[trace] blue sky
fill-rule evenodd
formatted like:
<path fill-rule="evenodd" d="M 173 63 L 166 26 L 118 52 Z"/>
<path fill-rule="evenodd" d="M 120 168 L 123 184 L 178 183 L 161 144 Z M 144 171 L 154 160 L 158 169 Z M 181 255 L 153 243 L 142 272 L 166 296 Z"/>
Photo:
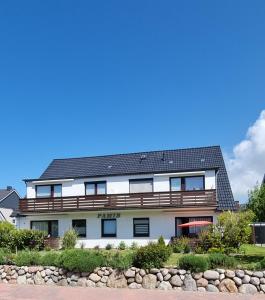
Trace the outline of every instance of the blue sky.
<path fill-rule="evenodd" d="M 233 147 L 244 139 L 247 129 L 258 117 L 265 105 L 265 17 L 265 2 L 261 0 L 251 1 L 154 1 L 35 1 L 1 1 L 0 6 L 0 109 L 1 113 L 0 186 L 14 185 L 23 196 L 25 191 L 22 179 L 38 177 L 53 158 L 84 156 L 220 144 L 225 152 L 232 153 Z"/>

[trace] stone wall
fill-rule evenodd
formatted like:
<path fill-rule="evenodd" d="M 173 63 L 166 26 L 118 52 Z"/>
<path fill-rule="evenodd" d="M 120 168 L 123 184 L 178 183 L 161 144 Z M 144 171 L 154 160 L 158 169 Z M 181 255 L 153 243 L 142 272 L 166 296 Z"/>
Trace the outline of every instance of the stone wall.
<path fill-rule="evenodd" d="M 71 286 L 94 287 L 125 288 L 138 289 L 143 288 L 147 289 L 174 290 L 178 291 L 219 292 L 242 293 L 246 294 L 265 293 L 265 271 L 258 271 L 254 272 L 245 270 L 225 270 L 223 269 L 209 270 L 203 273 L 191 273 L 185 270 L 164 268 L 160 269 L 149 269 L 151 270 L 138 269 L 133 267 L 125 271 L 120 272 L 108 267 L 103 267 L 95 269 L 93 273 L 84 273 L 68 272 L 60 268 L 54 267 L 21 267 L 4 265 L 0 267 L 0 283 L 43 285 L 45 284 L 50 285 Z"/>

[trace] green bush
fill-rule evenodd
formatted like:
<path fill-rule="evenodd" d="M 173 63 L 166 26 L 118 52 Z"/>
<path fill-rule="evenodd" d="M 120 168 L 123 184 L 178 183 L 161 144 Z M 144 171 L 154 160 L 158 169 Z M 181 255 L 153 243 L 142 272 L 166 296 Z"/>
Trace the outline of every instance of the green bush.
<path fill-rule="evenodd" d="M 66 269 L 70 271 L 85 272 L 92 272 L 96 267 L 100 267 L 104 265 L 105 261 L 103 256 L 100 251 L 93 251 L 78 249 L 71 249 L 69 250 L 64 250 L 58 259 L 58 266 L 59 266 Z"/>
<path fill-rule="evenodd" d="M 76 231 L 73 229 L 69 229 L 69 230 L 65 232 L 63 237 L 62 240 L 62 248 L 65 249 L 74 249 L 77 241 L 77 236 L 78 238 Z"/>
<path fill-rule="evenodd" d="M 18 266 L 25 266 L 40 265 L 40 256 L 39 252 L 33 251 L 20 251 L 15 257 L 15 264 Z"/>
<path fill-rule="evenodd" d="M 179 267 L 182 269 L 189 270 L 193 272 L 203 272 L 207 270 L 208 268 L 208 262 L 206 258 L 201 256 L 189 255 L 183 255 L 179 260 Z"/>
<path fill-rule="evenodd" d="M 265 256 L 259 263 L 259 268 L 263 270 L 265 270 Z"/>
<path fill-rule="evenodd" d="M 132 242 L 132 243 L 130 247 L 131 250 L 135 250 L 138 249 L 138 245 L 137 242 Z"/>
<path fill-rule="evenodd" d="M 12 262 L 12 255 L 9 250 L 9 249 L 4 248 L 0 248 L 0 265 L 9 264 Z"/>
<path fill-rule="evenodd" d="M 237 263 L 236 259 L 233 257 L 220 253 L 213 253 L 208 255 L 209 267 L 213 269 L 219 267 L 229 268 L 233 268 L 236 267 Z"/>
<path fill-rule="evenodd" d="M 106 250 L 110 250 L 113 249 L 113 245 L 109 243 L 108 243 L 105 248 Z"/>
<path fill-rule="evenodd" d="M 126 245 L 124 241 L 121 241 L 118 246 L 118 249 L 121 250 L 125 250 L 126 249 Z"/>
<path fill-rule="evenodd" d="M 102 254 L 104 258 L 104 266 L 106 266 L 111 267 L 115 269 L 124 270 L 129 268 L 132 267 L 134 258 L 134 252 L 132 251 L 128 252 L 130 251 L 122 252 L 118 251 L 116 252 L 102 252 Z"/>
<path fill-rule="evenodd" d="M 39 261 L 41 266 L 60 266 L 58 265 L 59 261 L 60 253 L 56 252 L 51 250 L 52 251 L 47 252 L 42 255 L 41 256 Z"/>
<path fill-rule="evenodd" d="M 6 221 L 3 222 L 0 222 L 0 248 L 10 248 L 11 250 L 11 246 L 13 242 L 13 237 L 11 233 L 15 230 L 15 226 Z"/>
<path fill-rule="evenodd" d="M 158 244 L 162 246 L 166 246 L 163 236 L 161 235 L 158 240 Z"/>
<path fill-rule="evenodd" d="M 44 249 L 44 232 L 36 230 L 26 229 L 18 229 L 20 230 L 16 230 L 12 231 L 13 239 L 13 243 L 12 247 L 13 249 L 24 250 L 40 250 Z"/>
<path fill-rule="evenodd" d="M 167 247 L 157 243 L 151 243 L 146 246 L 142 247 L 139 248 L 136 253 L 134 259 L 134 264 L 136 267 L 145 268 L 159 268 L 163 266 L 163 265 L 168 259 L 171 254 L 171 247 Z"/>

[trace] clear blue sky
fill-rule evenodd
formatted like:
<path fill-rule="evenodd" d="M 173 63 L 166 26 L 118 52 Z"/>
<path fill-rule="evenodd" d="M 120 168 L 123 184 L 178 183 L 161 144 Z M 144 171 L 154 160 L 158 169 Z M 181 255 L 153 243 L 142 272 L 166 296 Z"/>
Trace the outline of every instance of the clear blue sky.
<path fill-rule="evenodd" d="M 243 138 L 248 127 L 257 118 L 265 103 L 265 1 L 230 1 L 195 0 L 191 1 L 65 1 L 0 1 L 0 127 L 1 137 L 0 160 L 0 186 L 13 185 L 23 196 L 25 191 L 22 179 L 38 177 L 53 158 L 84 156 L 218 144 L 228 151 Z"/>

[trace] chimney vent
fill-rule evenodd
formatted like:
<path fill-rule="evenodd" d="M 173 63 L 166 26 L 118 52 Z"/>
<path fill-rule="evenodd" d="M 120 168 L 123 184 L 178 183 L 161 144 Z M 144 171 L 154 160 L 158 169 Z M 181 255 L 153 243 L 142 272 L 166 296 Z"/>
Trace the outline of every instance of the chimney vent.
<path fill-rule="evenodd" d="M 12 186 L 7 186 L 6 190 L 7 188 L 7 191 L 11 191 L 12 190 Z"/>

